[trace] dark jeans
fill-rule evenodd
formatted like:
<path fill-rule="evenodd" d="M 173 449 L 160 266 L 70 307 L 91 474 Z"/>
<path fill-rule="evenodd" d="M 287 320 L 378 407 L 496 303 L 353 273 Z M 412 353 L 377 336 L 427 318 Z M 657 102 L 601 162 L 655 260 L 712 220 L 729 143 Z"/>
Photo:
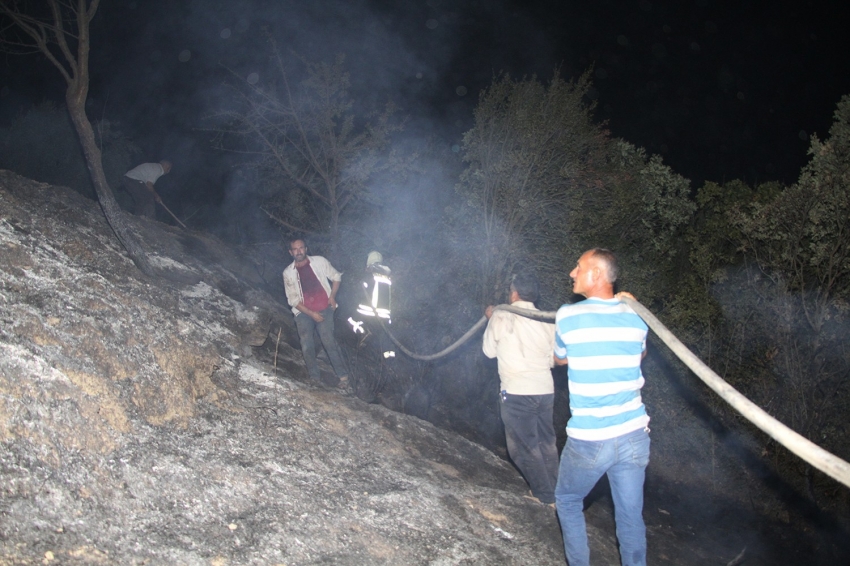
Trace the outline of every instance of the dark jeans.
<path fill-rule="evenodd" d="M 132 198 L 134 203 L 133 212 L 136 215 L 156 219 L 156 202 L 153 194 L 144 183 L 124 176 L 123 182 L 126 189 Z"/>
<path fill-rule="evenodd" d="M 336 375 L 340 378 L 348 375 L 348 369 L 334 336 L 334 309 L 329 307 L 320 312 L 324 320 L 320 323 L 316 322 L 306 314 L 302 313 L 294 317 L 298 331 L 303 355 L 310 379 L 320 380 L 320 373 L 316 356 L 316 347 L 313 332 L 317 330 L 323 346 L 328 355 Z"/>
<path fill-rule="evenodd" d="M 558 472 L 558 456 L 553 421 L 554 394 L 544 395 L 516 395 L 506 394 L 501 402 L 501 416 L 504 423 L 508 451 L 512 460 L 522 473 L 529 485 L 533 495 L 545 504 L 554 503 L 554 493 Z"/>

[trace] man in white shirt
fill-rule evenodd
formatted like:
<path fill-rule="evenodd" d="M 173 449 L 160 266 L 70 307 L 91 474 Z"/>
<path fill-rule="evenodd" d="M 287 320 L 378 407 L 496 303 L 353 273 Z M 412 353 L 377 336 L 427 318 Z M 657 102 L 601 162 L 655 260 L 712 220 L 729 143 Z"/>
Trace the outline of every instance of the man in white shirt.
<path fill-rule="evenodd" d="M 509 455 L 529 484 L 532 494 L 543 504 L 554 505 L 554 492 L 558 471 L 558 457 L 553 421 L 554 387 L 552 373 L 555 332 L 555 325 L 505 311 L 494 311 L 491 305 L 484 311 L 489 321 L 483 340 L 483 352 L 490 358 L 497 358 L 500 379 L 501 415 L 504 425 Z M 521 272 L 515 276 L 510 287 L 510 306 L 531 310 L 537 310 L 533 303 L 539 296 L 539 284 L 537 278 L 529 272 Z"/>
<path fill-rule="evenodd" d="M 158 163 L 143 163 L 125 173 L 124 180 L 125 187 L 133 199 L 134 203 L 134 214 L 156 219 L 156 203 L 162 202 L 154 187 L 155 182 L 163 175 L 167 174 L 172 168 L 171 162 L 164 160 Z"/>
<path fill-rule="evenodd" d="M 300 340 L 306 368 L 311 379 L 318 382 L 322 380 L 316 356 L 314 333 L 318 333 L 335 373 L 339 379 L 338 388 L 350 389 L 347 365 L 334 336 L 334 312 L 338 306 L 335 298 L 341 282 L 342 273 L 335 269 L 327 259 L 321 256 L 308 256 L 306 243 L 300 238 L 291 240 L 289 251 L 294 261 L 283 270 L 283 279 L 286 296 L 293 313 Z"/>

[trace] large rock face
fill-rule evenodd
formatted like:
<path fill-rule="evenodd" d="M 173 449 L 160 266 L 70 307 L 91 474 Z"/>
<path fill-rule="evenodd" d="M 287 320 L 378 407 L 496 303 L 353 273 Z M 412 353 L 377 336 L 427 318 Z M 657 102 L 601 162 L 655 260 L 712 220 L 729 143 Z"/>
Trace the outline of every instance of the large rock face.
<path fill-rule="evenodd" d="M 307 564 L 564 565 L 562 544 L 555 512 L 526 497 L 528 487 L 510 464 L 459 436 L 418 419 L 309 383 L 279 275 L 289 259 L 281 249 L 236 250 L 205 234 L 184 231 L 141 218 L 128 217 L 161 276 L 150 280 L 138 271 L 117 242 L 97 204 L 68 189 L 41 184 L 0 169 L 0 564 L 154 564 L 158 565 Z M 786 525 L 775 526 L 733 499 L 721 506 L 714 488 L 693 471 L 710 470 L 704 441 L 693 435 L 694 453 L 675 452 L 669 438 L 698 430 L 682 416 L 668 423 L 658 416 L 647 492 L 666 495 L 646 504 L 650 564 L 727 564 L 746 546 L 746 564 L 834 564 L 837 551 L 813 549 L 808 539 L 789 539 Z M 588 529 L 594 564 L 619 564 L 608 487 L 602 482 L 587 500 Z M 677 499 L 690 501 L 673 510 Z"/>
<path fill-rule="evenodd" d="M 129 218 L 163 277 L 151 281 L 138 272 L 115 240 L 97 205 L 66 189 L 39 184 L 0 170 L 0 548 L 0 564 L 564 564 L 560 535 L 553 511 L 525 497 L 526 486 L 513 467 L 482 448 L 422 421 L 308 383 L 287 307 L 274 295 L 281 266 L 262 262 L 202 234 L 184 232 L 140 218 Z M 609 516 L 604 531 L 590 531 L 599 563 L 618 562 Z M 265 343 L 266 364 L 253 354 Z"/>

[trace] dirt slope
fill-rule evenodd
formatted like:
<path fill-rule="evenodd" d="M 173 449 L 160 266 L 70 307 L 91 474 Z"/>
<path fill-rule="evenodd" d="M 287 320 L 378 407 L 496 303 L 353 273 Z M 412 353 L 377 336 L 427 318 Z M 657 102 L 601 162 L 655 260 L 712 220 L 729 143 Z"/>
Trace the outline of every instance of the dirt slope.
<path fill-rule="evenodd" d="M 270 292 L 266 280 L 277 282 L 279 270 L 202 234 L 184 232 L 144 219 L 130 219 L 164 276 L 153 281 L 141 275 L 118 246 L 96 204 L 73 192 L 0 171 L 0 564 L 564 564 L 560 536 L 553 511 L 524 497 L 527 488 L 511 466 L 483 448 L 418 419 L 308 384 L 287 310 Z M 606 564 L 617 560 L 612 530 L 593 531 L 598 556 Z M 251 351 L 271 339 L 276 346 L 276 364 L 263 364 Z"/>

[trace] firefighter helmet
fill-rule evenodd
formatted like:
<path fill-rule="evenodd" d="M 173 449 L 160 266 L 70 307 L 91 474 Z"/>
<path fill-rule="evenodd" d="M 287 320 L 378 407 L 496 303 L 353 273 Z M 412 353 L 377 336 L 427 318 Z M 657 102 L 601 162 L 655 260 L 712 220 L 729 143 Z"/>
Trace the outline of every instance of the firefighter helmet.
<path fill-rule="evenodd" d="M 367 257 L 366 268 L 374 264 L 379 264 L 383 261 L 382 254 L 376 251 L 371 251 Z"/>

